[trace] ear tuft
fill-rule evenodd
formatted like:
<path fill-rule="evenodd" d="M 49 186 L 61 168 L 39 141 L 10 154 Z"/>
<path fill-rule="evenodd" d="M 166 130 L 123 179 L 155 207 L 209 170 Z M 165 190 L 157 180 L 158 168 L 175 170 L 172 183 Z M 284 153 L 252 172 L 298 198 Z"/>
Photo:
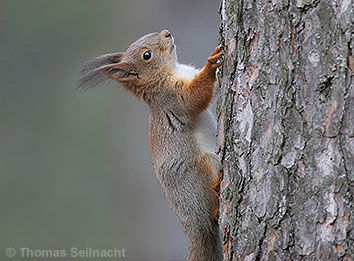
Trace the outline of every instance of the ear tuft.
<path fill-rule="evenodd" d="M 92 60 L 85 63 L 81 68 L 79 76 L 78 84 L 78 88 L 86 90 L 87 89 L 92 88 L 96 86 L 100 83 L 108 79 L 106 74 L 100 69 L 108 66 L 106 65 L 113 65 L 118 63 L 122 60 L 123 53 L 115 53 L 99 56 Z"/>

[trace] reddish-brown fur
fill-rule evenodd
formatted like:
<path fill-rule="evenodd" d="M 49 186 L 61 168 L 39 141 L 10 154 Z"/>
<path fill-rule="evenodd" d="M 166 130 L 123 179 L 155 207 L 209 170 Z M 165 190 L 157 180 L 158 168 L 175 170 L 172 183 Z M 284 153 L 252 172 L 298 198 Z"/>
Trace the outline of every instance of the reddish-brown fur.
<path fill-rule="evenodd" d="M 172 35 L 166 30 L 144 36 L 129 46 L 126 52 L 104 55 L 84 64 L 78 85 L 91 87 L 106 79 L 110 79 L 118 83 L 135 96 L 142 99 L 149 105 L 151 112 L 149 134 L 149 144 L 152 161 L 158 179 L 171 206 L 179 217 L 184 230 L 189 239 L 189 244 L 187 260 L 194 261 L 217 261 L 222 260 L 221 245 L 217 220 L 219 207 L 218 197 L 220 181 L 220 172 L 214 181 L 214 168 L 211 162 L 210 153 L 205 151 L 198 145 L 198 141 L 195 137 L 197 124 L 202 117 L 200 116 L 208 107 L 212 98 L 216 70 L 222 63 L 216 61 L 221 58 L 220 47 L 216 48 L 207 59 L 205 66 L 191 79 L 180 74 L 176 69 L 177 65 Z M 142 57 L 146 51 L 151 51 L 153 57 L 146 60 Z"/>

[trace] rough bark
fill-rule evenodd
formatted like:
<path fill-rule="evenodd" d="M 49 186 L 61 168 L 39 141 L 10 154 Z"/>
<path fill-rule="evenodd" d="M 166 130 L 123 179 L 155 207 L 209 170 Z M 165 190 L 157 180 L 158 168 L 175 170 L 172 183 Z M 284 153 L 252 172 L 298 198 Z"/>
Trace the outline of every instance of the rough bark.
<path fill-rule="evenodd" d="M 220 91 L 218 110 L 218 143 L 222 160 L 223 178 L 221 185 L 220 226 L 223 233 L 223 250 L 225 260 L 353 260 L 353 191 L 354 169 L 354 60 L 353 1 L 347 0 L 334 1 L 324 0 L 266 0 L 222 0 L 220 7 L 222 22 L 220 31 L 221 41 L 225 48 L 225 61 L 219 75 Z"/>

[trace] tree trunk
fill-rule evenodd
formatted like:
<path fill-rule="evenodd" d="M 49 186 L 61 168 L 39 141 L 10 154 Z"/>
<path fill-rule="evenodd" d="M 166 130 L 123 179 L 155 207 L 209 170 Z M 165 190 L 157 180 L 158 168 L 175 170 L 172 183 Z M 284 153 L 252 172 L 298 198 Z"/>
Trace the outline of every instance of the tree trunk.
<path fill-rule="evenodd" d="M 349 0 L 285 0 L 249 1 L 243 0 L 221 0 L 220 12 L 222 20 L 221 41 L 225 48 L 225 61 L 219 75 L 221 85 L 218 107 L 218 141 L 223 169 L 220 199 L 220 227 L 223 233 L 223 251 L 225 260 L 353 260 L 353 191 L 354 169 L 354 61 L 353 2 Z"/>

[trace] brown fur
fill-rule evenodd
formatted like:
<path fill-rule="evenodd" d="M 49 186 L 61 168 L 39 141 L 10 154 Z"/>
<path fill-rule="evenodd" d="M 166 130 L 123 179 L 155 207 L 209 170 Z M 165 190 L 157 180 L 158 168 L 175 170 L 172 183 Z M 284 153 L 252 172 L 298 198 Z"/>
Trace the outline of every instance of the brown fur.
<path fill-rule="evenodd" d="M 149 34 L 135 41 L 125 52 L 105 55 L 96 58 L 82 67 L 79 87 L 92 87 L 107 79 L 113 80 L 137 97 L 148 103 L 151 111 L 149 127 L 149 143 L 151 156 L 156 175 L 164 191 L 167 200 L 178 216 L 189 241 L 187 260 L 199 261 L 208 260 L 213 261 L 222 260 L 221 244 L 217 219 L 219 206 L 216 187 L 213 177 L 213 171 L 207 156 L 199 149 L 194 136 L 197 121 L 201 113 L 208 107 L 213 95 L 213 86 L 216 79 L 215 72 L 220 63 L 216 61 L 221 57 L 219 46 L 208 58 L 206 64 L 191 80 L 176 72 L 176 54 L 172 36 L 166 29 L 158 33 Z M 147 51 L 151 51 L 152 57 L 148 60 L 143 60 L 143 54 Z"/>

